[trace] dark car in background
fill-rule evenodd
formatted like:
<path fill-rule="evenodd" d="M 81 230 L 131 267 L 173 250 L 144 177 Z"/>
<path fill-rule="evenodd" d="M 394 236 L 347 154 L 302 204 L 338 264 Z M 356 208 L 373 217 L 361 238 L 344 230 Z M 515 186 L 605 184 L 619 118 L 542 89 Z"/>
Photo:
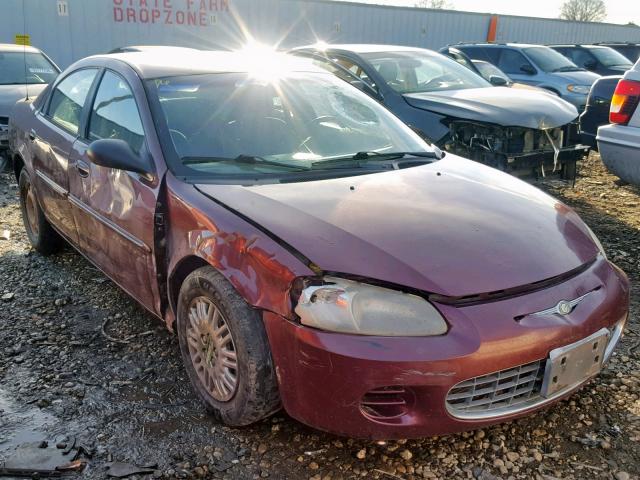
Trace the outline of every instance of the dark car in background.
<path fill-rule="evenodd" d="M 566 57 L 578 66 L 603 76 L 608 75 L 620 75 L 631 68 L 633 64 L 630 60 L 620 53 L 610 47 L 599 45 L 548 45 L 553 49 L 557 51 Z"/>
<path fill-rule="evenodd" d="M 598 148 L 596 138 L 598 127 L 609 124 L 609 118 L 611 102 L 615 89 L 622 76 L 607 76 L 599 79 L 594 83 L 590 91 L 585 109 L 580 116 L 580 133 L 582 143 L 590 146 L 597 151 Z"/>
<path fill-rule="evenodd" d="M 317 64 L 333 71 L 338 67 L 347 70 L 367 86 L 365 90 L 421 135 L 442 149 L 486 164 L 522 177 L 539 178 L 552 174 L 567 179 L 574 179 L 576 161 L 588 153 L 589 147 L 577 143 L 577 112 L 574 106 L 554 95 L 533 90 L 494 87 L 480 76 L 458 62 L 433 51 L 417 48 L 383 45 L 323 45 L 294 48 L 293 53 L 314 58 Z"/>
<path fill-rule="evenodd" d="M 620 42 L 619 43 L 613 42 L 608 43 L 606 42 L 602 42 L 597 44 L 607 46 L 617 51 L 623 55 L 633 63 L 635 63 L 640 57 L 640 43 Z"/>
<path fill-rule="evenodd" d="M 596 236 L 572 209 L 525 182 L 486 166 L 432 148 L 380 104 L 332 74 L 291 56 L 223 52 L 163 53 L 140 52 L 93 56 L 71 65 L 44 96 L 17 104 L 11 123 L 11 143 L 25 229 L 35 250 L 51 254 L 64 238 L 176 333 L 186 371 L 198 397 L 225 424 L 237 426 L 257 422 L 283 407 L 295 419 L 332 433 L 379 439 L 420 437 L 476 428 L 526 415 L 567 397 L 600 372 L 619 341 L 628 317 L 629 287 L 625 274 L 608 260 Z"/>
<path fill-rule="evenodd" d="M 39 50 L 33 47 L 10 44 L 0 44 L 0 172 L 2 168 L 2 164 L 8 147 L 8 129 L 9 119 L 12 110 L 17 101 L 26 97 L 37 97 L 51 81 L 55 79 L 59 72 L 58 68 L 52 60 Z"/>
<path fill-rule="evenodd" d="M 488 44 L 459 44 L 454 46 L 473 59 L 486 61 L 495 65 L 508 75 L 515 81 L 540 87 L 553 92 L 574 105 L 581 112 L 584 108 L 590 88 L 599 75 L 577 66 L 563 55 L 546 46 L 511 43 L 499 44 Z"/>

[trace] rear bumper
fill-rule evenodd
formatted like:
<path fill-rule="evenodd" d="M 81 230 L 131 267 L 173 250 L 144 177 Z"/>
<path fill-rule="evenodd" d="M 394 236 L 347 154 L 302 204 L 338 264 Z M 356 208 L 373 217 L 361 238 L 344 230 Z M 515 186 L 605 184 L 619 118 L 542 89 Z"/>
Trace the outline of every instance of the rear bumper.
<path fill-rule="evenodd" d="M 628 284 L 625 274 L 601 258 L 584 272 L 560 285 L 524 296 L 486 304 L 463 307 L 437 305 L 451 326 L 448 334 L 437 337 L 373 337 L 330 333 L 304 327 L 268 312 L 264 317 L 275 364 L 284 408 L 293 417 L 310 426 L 337 434 L 374 439 L 413 438 L 464 431 L 519 417 L 544 407 L 568 395 L 582 384 L 573 385 L 553 398 L 510 413 L 469 420 L 454 416 L 447 407 L 446 396 L 453 386 L 468 379 L 546 359 L 551 350 L 585 338 L 604 327 L 611 328 L 627 319 L 628 307 Z M 592 291 L 570 315 L 531 316 L 525 314 L 543 310 L 563 299 L 572 299 Z M 389 405 L 382 416 L 373 414 L 369 406 L 382 398 Z M 397 407 L 392 402 L 404 404 Z"/>
<path fill-rule="evenodd" d="M 603 162 L 610 171 L 625 181 L 635 185 L 640 185 L 640 128 L 613 124 L 604 126 L 598 129 L 597 139 L 599 151 Z"/>

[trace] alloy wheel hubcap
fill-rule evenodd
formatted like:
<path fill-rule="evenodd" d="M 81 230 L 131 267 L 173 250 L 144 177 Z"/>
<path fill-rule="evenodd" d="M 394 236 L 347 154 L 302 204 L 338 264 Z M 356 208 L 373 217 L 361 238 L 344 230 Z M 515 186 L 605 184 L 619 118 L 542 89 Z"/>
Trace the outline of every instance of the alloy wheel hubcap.
<path fill-rule="evenodd" d="M 186 330 L 186 337 L 191 361 L 202 384 L 213 398 L 221 402 L 229 401 L 233 396 L 237 388 L 238 380 L 238 374 L 237 355 L 232 335 L 226 320 L 217 306 L 207 297 L 201 296 L 193 299 L 189 305 L 188 314 L 188 322 Z"/>
<path fill-rule="evenodd" d="M 38 236 L 38 228 L 36 206 L 36 201 L 34 192 L 32 187 L 30 183 L 26 184 L 25 207 L 25 212 L 29 228 L 34 235 Z"/>

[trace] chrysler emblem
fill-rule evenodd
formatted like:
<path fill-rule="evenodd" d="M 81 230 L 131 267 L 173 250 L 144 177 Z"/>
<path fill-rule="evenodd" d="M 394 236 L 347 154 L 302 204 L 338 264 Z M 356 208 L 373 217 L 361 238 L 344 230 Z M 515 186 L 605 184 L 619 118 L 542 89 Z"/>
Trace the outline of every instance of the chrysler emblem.
<path fill-rule="evenodd" d="M 557 305 L 556 307 L 559 314 L 563 315 L 567 315 L 568 314 L 572 311 L 573 307 L 571 306 L 570 302 L 565 300 L 561 300 Z"/>
<path fill-rule="evenodd" d="M 583 295 L 572 300 L 561 300 L 553 307 L 540 311 L 530 314 L 539 316 L 546 315 L 551 315 L 555 314 L 565 316 L 571 313 L 576 306 L 586 297 L 592 292 L 588 292 L 587 294 Z"/>

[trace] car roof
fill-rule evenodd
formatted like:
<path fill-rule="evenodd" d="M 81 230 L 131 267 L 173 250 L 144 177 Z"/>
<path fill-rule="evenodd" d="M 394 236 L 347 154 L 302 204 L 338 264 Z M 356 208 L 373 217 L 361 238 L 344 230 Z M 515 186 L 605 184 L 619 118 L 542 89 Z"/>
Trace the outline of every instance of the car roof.
<path fill-rule="evenodd" d="M 4 44 L 0 43 L 0 52 L 18 52 L 23 53 L 21 52 L 34 53 L 41 53 L 41 51 L 34 47 L 15 44 Z"/>
<path fill-rule="evenodd" d="M 161 49 L 166 49 L 169 51 L 182 51 L 199 50 L 189 47 L 174 46 L 164 45 L 128 45 L 124 46 L 115 48 L 108 53 L 140 52 L 156 50 Z"/>
<path fill-rule="evenodd" d="M 460 43 L 458 44 L 453 44 L 449 46 L 454 47 L 458 48 L 468 46 L 494 47 L 506 47 L 504 46 L 511 47 L 521 48 L 538 47 L 542 47 L 545 45 L 536 44 L 514 43 Z"/>
<path fill-rule="evenodd" d="M 550 47 L 569 47 L 588 48 L 610 48 L 606 45 L 590 44 L 555 44 L 551 45 L 547 45 Z"/>
<path fill-rule="evenodd" d="M 283 53 L 269 52 L 250 53 L 241 51 L 234 52 L 228 51 L 201 51 L 193 49 L 183 49 L 179 52 L 174 51 L 175 55 L 168 54 L 170 50 L 158 48 L 140 52 L 129 52 L 97 55 L 85 58 L 72 66 L 73 69 L 92 65 L 108 63 L 114 60 L 126 63 L 136 71 L 141 78 L 145 79 L 194 74 L 217 73 L 240 73 L 251 72 L 262 69 L 275 69 L 279 71 L 300 72 L 327 73 L 327 71 L 316 66 L 310 60 Z"/>
<path fill-rule="evenodd" d="M 395 45 L 375 44 L 314 44 L 296 48 L 292 51 L 301 50 L 306 50 L 310 49 L 317 50 L 321 50 L 325 49 L 330 50 L 337 50 L 348 51 L 356 53 L 367 53 L 390 52 L 398 52 L 400 51 L 415 52 L 419 51 L 436 53 L 431 50 L 415 47 Z"/>

